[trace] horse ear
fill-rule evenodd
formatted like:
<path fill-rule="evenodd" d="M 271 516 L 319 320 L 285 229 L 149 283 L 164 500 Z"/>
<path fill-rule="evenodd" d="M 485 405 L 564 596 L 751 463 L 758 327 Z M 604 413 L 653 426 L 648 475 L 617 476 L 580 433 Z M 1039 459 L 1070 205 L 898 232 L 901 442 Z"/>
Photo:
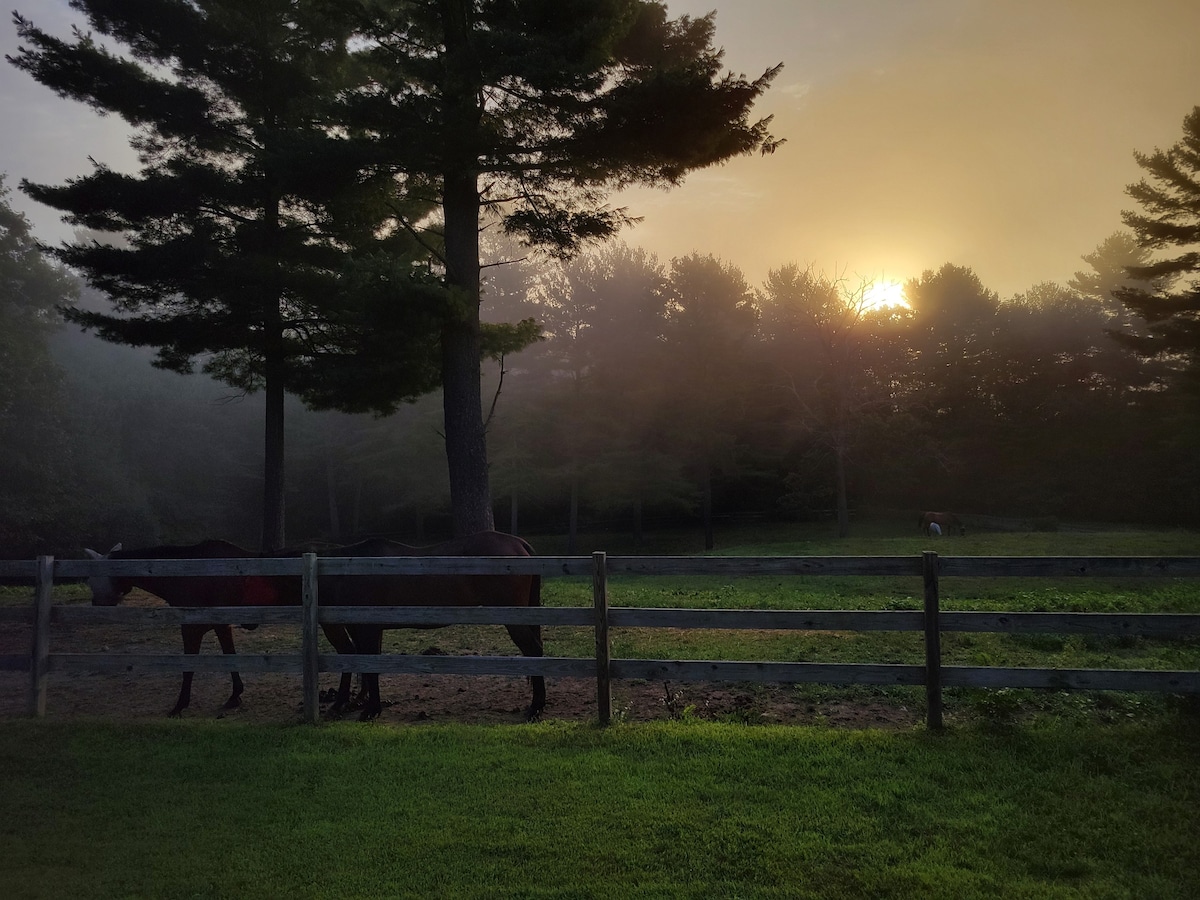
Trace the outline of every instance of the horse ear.
<path fill-rule="evenodd" d="M 90 559 L 95 560 L 103 559 L 104 557 L 96 551 L 89 548 L 85 548 L 85 553 Z"/>
<path fill-rule="evenodd" d="M 123 545 L 122 542 L 119 542 L 113 546 L 110 550 L 106 557 L 113 553 L 121 550 Z"/>

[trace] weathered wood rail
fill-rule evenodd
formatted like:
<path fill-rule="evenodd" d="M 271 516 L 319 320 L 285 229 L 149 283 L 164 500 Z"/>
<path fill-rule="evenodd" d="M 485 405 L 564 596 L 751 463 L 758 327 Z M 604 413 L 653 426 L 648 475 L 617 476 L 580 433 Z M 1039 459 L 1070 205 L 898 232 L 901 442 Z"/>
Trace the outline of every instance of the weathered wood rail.
<path fill-rule="evenodd" d="M 318 672 L 533 675 L 596 678 L 599 721 L 611 720 L 611 680 L 735 681 L 925 686 L 929 727 L 941 728 L 943 687 L 1008 687 L 1200 693 L 1200 671 L 978 667 L 943 665 L 939 636 L 945 631 L 1200 637 L 1200 614 L 941 612 L 941 577 L 1100 577 L 1143 578 L 1200 576 L 1200 557 L 941 557 L 929 551 L 919 557 L 648 557 L 622 556 L 498 558 L 408 557 L 382 559 L 317 557 L 225 560 L 70 560 L 0 561 L 0 577 L 29 578 L 35 585 L 31 607 L 0 609 L 0 622 L 32 624 L 30 654 L 0 656 L 0 670 L 29 672 L 29 714 L 44 715 L 48 674 L 137 671 L 150 673 L 211 672 L 277 672 L 303 675 L 304 719 L 315 722 L 318 711 Z M 891 611 L 680 609 L 609 607 L 607 581 L 613 575 L 913 576 L 923 579 L 923 610 Z M 611 628 L 723 629 L 924 632 L 925 665 L 633 659 L 611 658 Z M 540 574 L 544 576 L 592 576 L 594 606 L 565 608 L 321 607 L 317 587 L 317 574 Z M 392 625 L 517 624 L 588 627 L 595 631 L 595 657 L 464 657 L 322 654 L 318 644 L 319 624 L 383 623 Z M 185 577 L 200 575 L 282 575 L 302 578 L 304 603 L 300 607 L 134 608 L 51 605 L 54 579 L 135 574 Z M 301 645 L 297 654 L 239 654 L 235 656 L 186 656 L 182 654 L 52 653 L 50 646 L 51 624 L 284 624 L 301 626 Z"/>

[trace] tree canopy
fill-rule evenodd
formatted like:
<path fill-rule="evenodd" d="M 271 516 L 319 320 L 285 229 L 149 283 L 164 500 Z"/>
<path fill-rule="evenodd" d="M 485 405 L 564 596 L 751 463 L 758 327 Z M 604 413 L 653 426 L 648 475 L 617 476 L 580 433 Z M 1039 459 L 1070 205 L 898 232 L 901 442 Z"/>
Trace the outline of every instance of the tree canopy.
<path fill-rule="evenodd" d="M 1141 207 L 1141 211 L 1124 211 L 1123 220 L 1136 234 L 1141 247 L 1154 251 L 1175 251 L 1173 255 L 1128 267 L 1130 277 L 1152 282 L 1152 286 L 1133 285 L 1116 288 L 1115 295 L 1148 323 L 1149 335 L 1126 336 L 1126 340 L 1146 353 L 1179 355 L 1184 361 L 1184 370 L 1195 388 L 1200 389 L 1200 105 L 1184 118 L 1182 139 L 1167 150 L 1156 149 L 1152 154 L 1135 153 L 1135 158 L 1147 177 L 1128 187 L 1127 192 Z"/>
<path fill-rule="evenodd" d="M 281 0 L 211 0 L 202 4 L 173 0 L 129 4 L 98 0 L 72 0 L 106 42 L 79 31 L 71 42 L 47 34 L 21 15 L 14 16 L 23 45 L 9 61 L 61 95 L 120 116 L 133 126 L 141 171 L 127 175 L 95 162 L 93 171 L 59 186 L 22 183 L 29 196 L 64 212 L 68 223 L 115 235 L 112 241 L 83 240 L 56 248 L 54 254 L 112 297 L 116 311 L 67 310 L 67 317 L 113 342 L 158 348 L 157 366 L 188 373 L 199 357 L 205 371 L 243 391 L 266 391 L 262 542 L 265 549 L 284 545 L 284 394 L 289 388 L 329 405 L 384 381 L 393 398 L 420 394 L 436 386 L 438 372 L 429 355 L 430 313 L 420 302 L 397 303 L 395 292 L 422 297 L 410 234 L 375 240 L 379 205 L 414 202 L 397 196 L 389 178 L 364 172 L 352 141 L 345 140 L 331 116 L 333 98 L 363 82 L 346 49 L 350 28 L 328 3 Z M 345 343 L 366 333 L 388 337 L 387 364 L 364 377 L 346 360 Z M 358 249 L 363 258 L 357 270 L 348 251 Z"/>
<path fill-rule="evenodd" d="M 480 227 L 489 221 L 565 257 L 618 231 L 632 216 L 607 204 L 608 191 L 632 184 L 676 185 L 689 171 L 780 144 L 749 110 L 777 73 L 777 65 L 755 79 L 723 72 L 712 17 L 668 19 L 665 4 L 643 0 L 376 2 L 372 0 L 148 0 L 135 6 L 106 0 L 72 0 L 106 43 L 83 34 L 62 41 L 15 17 L 24 45 L 12 62 L 60 94 L 120 115 L 136 127 L 141 172 L 126 176 L 97 163 L 94 173 L 58 186 L 24 184 L 32 197 L 64 211 L 76 225 L 119 233 L 128 244 L 67 244 L 55 253 L 115 298 L 117 313 L 75 312 L 70 317 L 112 341 L 159 347 L 158 364 L 185 372 L 201 356 L 205 370 L 242 389 L 266 389 L 267 414 L 263 544 L 276 547 L 283 539 L 283 394 L 292 389 L 319 406 L 384 411 L 442 381 L 447 455 L 457 531 L 492 527 L 479 371 L 480 356 L 511 351 L 537 337 L 533 326 L 484 329 L 480 317 Z"/>
<path fill-rule="evenodd" d="M 721 52 L 713 47 L 714 17 L 669 19 L 665 4 L 643 0 L 528 0 L 499 3 L 474 0 L 396 4 L 352 3 L 377 84 L 349 98 L 354 126 L 377 136 L 380 164 L 395 174 L 412 196 L 434 197 L 441 206 L 439 242 L 426 245 L 439 261 L 452 313 L 441 333 L 445 431 L 456 530 L 464 533 L 493 525 L 478 365 L 481 351 L 479 234 L 482 221 L 497 220 L 510 233 L 568 257 L 590 242 L 609 237 L 632 219 L 626 210 L 609 206 L 608 192 L 630 184 L 673 185 L 692 171 L 746 153 L 773 150 L 780 142 L 769 133 L 769 119 L 751 119 L 751 107 L 779 71 L 777 65 L 755 79 L 723 72 Z M 423 222 L 398 218 L 398 228 L 417 234 Z"/>

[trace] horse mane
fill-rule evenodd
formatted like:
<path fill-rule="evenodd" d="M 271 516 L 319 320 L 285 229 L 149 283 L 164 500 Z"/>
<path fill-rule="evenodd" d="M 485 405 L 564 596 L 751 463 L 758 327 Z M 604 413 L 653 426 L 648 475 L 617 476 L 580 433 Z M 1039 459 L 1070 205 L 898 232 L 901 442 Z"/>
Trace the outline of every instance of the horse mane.
<path fill-rule="evenodd" d="M 172 559 L 217 558 L 222 554 L 232 550 L 231 557 L 239 558 L 257 555 L 253 552 L 225 540 L 217 539 L 209 539 L 190 545 L 161 545 L 149 547 L 114 550 L 107 556 L 112 559 Z"/>

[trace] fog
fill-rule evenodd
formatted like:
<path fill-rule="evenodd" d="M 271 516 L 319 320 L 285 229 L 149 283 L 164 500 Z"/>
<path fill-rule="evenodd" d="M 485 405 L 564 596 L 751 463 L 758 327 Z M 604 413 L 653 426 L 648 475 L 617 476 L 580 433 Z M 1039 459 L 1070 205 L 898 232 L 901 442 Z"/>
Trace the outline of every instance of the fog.
<path fill-rule="evenodd" d="M 939 506 L 1045 525 L 1076 518 L 1196 525 L 1200 501 L 1192 432 L 1173 430 L 1190 414 L 1160 365 L 1138 358 L 1112 341 L 1105 329 L 1134 326 L 1107 292 L 1069 289 L 1082 260 L 1121 227 L 1126 186 L 1141 176 L 1132 154 L 1176 143 L 1183 118 L 1200 100 L 1200 3 L 935 0 L 834 2 L 727 0 L 717 4 L 717 39 L 732 70 L 756 75 L 779 61 L 786 67 L 759 107 L 784 143 L 775 154 L 700 172 L 672 191 L 631 190 L 613 198 L 643 220 L 616 242 L 562 269 L 548 262 L 490 270 L 485 314 L 494 322 L 535 316 L 548 339 L 485 369 L 485 407 L 499 391 L 489 429 L 497 526 L 556 533 L 600 527 L 640 534 L 644 527 L 745 517 L 824 518 Z M 260 515 L 261 407 L 204 378 L 158 372 L 144 354 L 64 330 L 51 343 L 61 385 L 23 430 L 56 436 L 45 462 L 65 499 L 36 521 L 1 525 L 23 549 L 77 548 L 78 541 L 182 542 L 215 536 L 255 544 Z M 449 528 L 438 397 L 431 396 L 385 420 L 288 410 L 289 537 L 346 540 L 372 533 L 430 541 Z M 0 163 L 12 187 L 21 178 L 55 184 L 90 170 L 89 157 L 125 169 L 132 161 L 121 124 L 62 101 L 7 64 L 0 71 L 6 128 L 0 134 Z M 870 280 L 908 283 L 910 309 L 854 311 L 855 294 Z M 66 227 L 15 191 L 9 198 L 49 243 L 71 237 Z M 62 0 L 42 0 L 21 11 L 65 34 L 73 17 Z M 703 14 L 715 4 L 678 0 L 671 13 Z M 791 295 L 776 274 L 796 262 Z M 0 38 L 13 53 L 16 36 L 7 22 Z"/>
<path fill-rule="evenodd" d="M 645 220 L 628 238 L 668 258 L 697 250 L 731 259 L 756 279 L 789 258 L 831 270 L 903 280 L 948 261 L 973 267 L 987 284 L 1007 296 L 1044 280 L 1065 280 L 1079 267 L 1078 260 L 1119 226 L 1125 186 L 1141 177 L 1132 154 L 1176 142 L 1182 118 L 1200 98 L 1200 59 L 1193 40 L 1200 31 L 1200 4 L 1179 0 L 1139 3 L 1075 0 L 797 2 L 762 0 L 721 3 L 676 0 L 672 12 L 698 14 L 717 8 L 717 37 L 731 69 L 753 75 L 780 61 L 785 69 L 760 106 L 764 114 L 775 114 L 774 132 L 789 141 L 771 158 L 742 160 L 691 177 L 685 186 L 665 195 L 640 190 L 625 199 Z"/>
<path fill-rule="evenodd" d="M 1200 5 L 1190 0 L 1003 0 L 722 0 L 671 0 L 672 15 L 716 13 L 717 39 L 729 68 L 752 76 L 781 61 L 785 69 L 759 106 L 787 143 L 772 157 L 745 159 L 693 175 L 671 192 L 636 190 L 614 198 L 644 220 L 623 237 L 665 258 L 696 252 L 715 254 L 742 267 L 753 280 L 789 259 L 826 269 L 903 281 L 948 261 L 971 267 L 1004 297 L 1046 280 L 1066 280 L 1079 266 L 1079 259 L 1119 226 L 1125 186 L 1140 176 L 1131 154 L 1174 143 L 1183 117 L 1200 98 L 1200 53 L 1196 52 Z M 122 124 L 61 99 L 9 65 L 0 66 L 0 95 L 4 121 L 20 125 L 0 130 L 0 166 L 14 186 L 21 177 L 51 184 L 90 171 L 89 156 L 120 169 L 135 165 Z M 38 0 L 16 9 L 64 36 L 76 17 L 64 0 Z M 40 237 L 53 243 L 71 237 L 54 213 L 17 196 L 13 202 L 30 216 Z M 14 26 L 5 19 L 0 36 L 6 54 L 16 51 Z"/>

